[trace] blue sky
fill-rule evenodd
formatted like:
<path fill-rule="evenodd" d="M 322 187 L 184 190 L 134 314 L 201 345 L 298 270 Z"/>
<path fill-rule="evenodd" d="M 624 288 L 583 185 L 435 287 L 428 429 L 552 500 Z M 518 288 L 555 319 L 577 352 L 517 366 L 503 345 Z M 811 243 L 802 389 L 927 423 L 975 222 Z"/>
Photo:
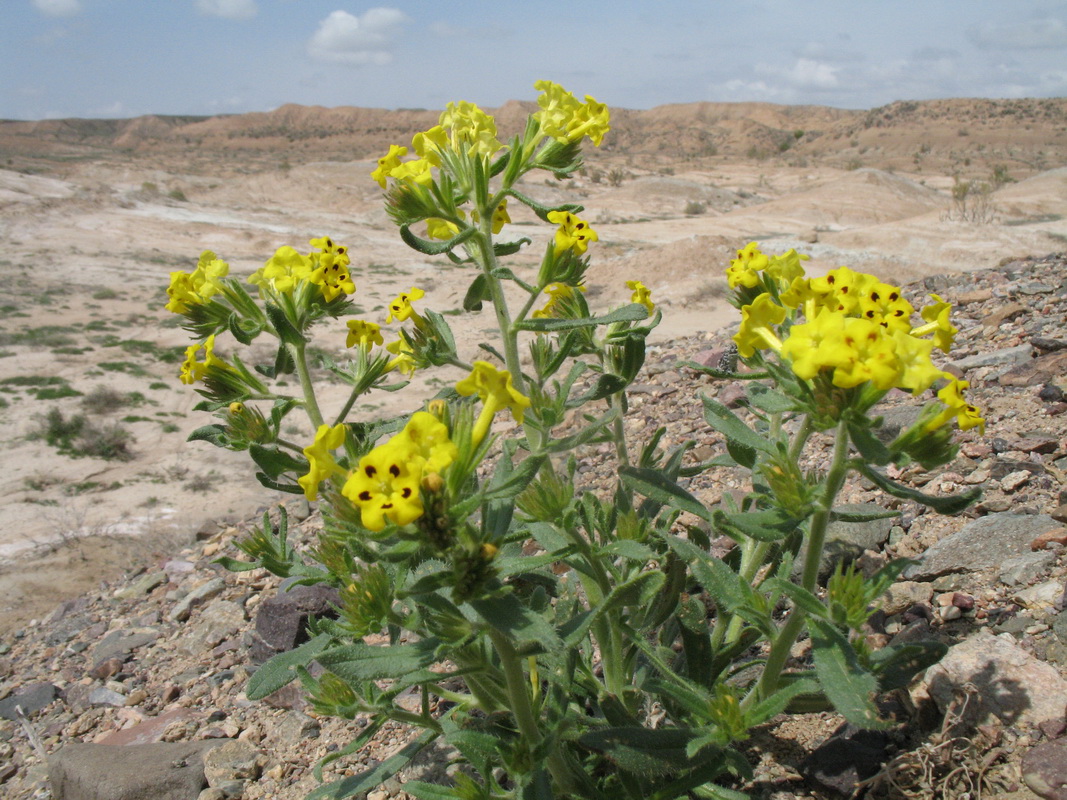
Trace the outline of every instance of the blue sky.
<path fill-rule="evenodd" d="M 1067 97 L 1067 3 L 1063 0 L 801 0 L 569 0 L 444 0 L 383 0 L 383 5 L 335 0 L 0 0 L 0 118 L 129 117 L 144 114 L 211 114 L 269 110 L 289 102 L 309 105 L 438 108 L 450 100 L 469 100 L 490 108 L 510 99 L 534 99 L 533 81 L 544 77 L 616 107 L 646 108 L 665 103 L 701 101 L 762 101 L 869 109 L 895 100 L 949 97 Z"/>

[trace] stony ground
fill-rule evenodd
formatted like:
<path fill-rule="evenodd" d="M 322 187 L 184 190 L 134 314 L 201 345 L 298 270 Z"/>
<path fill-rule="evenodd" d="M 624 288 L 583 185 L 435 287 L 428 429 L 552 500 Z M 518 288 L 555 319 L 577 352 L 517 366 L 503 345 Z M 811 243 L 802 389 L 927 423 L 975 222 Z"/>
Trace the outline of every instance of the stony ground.
<path fill-rule="evenodd" d="M 832 741 L 873 752 L 866 765 L 856 749 L 846 750 L 846 768 L 836 768 L 827 741 L 842 721 L 830 713 L 782 719 L 755 733 L 747 750 L 758 772 L 752 795 L 770 800 L 835 798 L 887 764 L 871 782 L 878 796 L 1031 798 L 1050 797 L 1066 763 L 1067 623 L 1064 601 L 1067 500 L 1067 255 L 1020 259 L 990 270 L 926 279 L 913 290 L 936 293 L 958 307 L 953 318 L 961 331 L 948 368 L 966 377 L 987 421 L 987 433 L 961 432 L 959 458 L 930 475 L 907 471 L 900 477 L 937 494 L 981 486 L 984 499 L 960 517 L 944 518 L 858 483 L 847 486 L 843 501 L 891 506 L 901 513 L 878 531 L 841 531 L 842 537 L 861 533 L 862 564 L 875 567 L 890 557 L 927 555 L 923 563 L 892 591 L 869 634 L 878 641 L 930 635 L 954 645 L 948 658 L 895 707 L 903 724 L 875 742 L 837 734 Z M 294 693 L 283 692 L 268 703 L 249 703 L 242 691 L 273 631 L 255 625 L 260 608 L 284 609 L 277 579 L 260 571 L 230 575 L 212 562 L 218 555 L 240 556 L 233 543 L 258 519 L 202 531 L 195 543 L 156 562 L 132 566 L 126 577 L 59 606 L 49 615 L 0 640 L 0 793 L 13 800 L 75 797 L 49 785 L 47 758 L 57 787 L 93 772 L 93 751 L 70 745 L 222 742 L 204 758 L 208 783 L 200 798 L 300 798 L 316 786 L 314 762 L 350 741 L 364 724 L 317 718 Z M 741 387 L 695 373 L 685 362 L 715 363 L 731 331 L 654 346 L 633 396 L 629 426 L 635 438 L 662 424 L 668 441 L 696 440 L 691 456 L 702 461 L 725 447 L 701 419 L 701 393 L 736 403 Z M 410 732 L 387 726 L 365 751 L 327 766 L 325 779 L 357 772 L 402 746 Z M 708 503 L 743 487 L 741 475 L 720 468 L 693 478 L 688 489 Z M 594 447 L 580 453 L 580 486 L 595 490 L 610 469 L 607 454 Z M 905 423 L 919 403 L 903 395 L 890 398 L 885 415 L 891 424 Z M 311 539 L 321 521 L 316 511 L 293 504 L 299 539 Z M 370 794 L 372 800 L 406 797 L 398 781 Z M 107 764 L 107 780 L 123 780 L 120 759 Z M 134 770 L 144 775 L 154 766 L 146 754 Z M 187 786 L 205 779 L 197 772 Z"/>

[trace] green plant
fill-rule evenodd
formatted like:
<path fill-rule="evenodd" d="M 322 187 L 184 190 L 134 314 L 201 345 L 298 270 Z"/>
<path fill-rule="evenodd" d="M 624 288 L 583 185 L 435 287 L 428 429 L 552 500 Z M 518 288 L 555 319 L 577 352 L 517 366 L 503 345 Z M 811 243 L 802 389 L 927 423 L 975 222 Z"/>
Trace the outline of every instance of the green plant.
<path fill-rule="evenodd" d="M 311 240 L 308 254 L 283 246 L 249 279 L 255 294 L 229 275 L 226 262 L 206 250 L 191 273 L 172 273 L 168 305 L 193 336 L 179 375 L 205 397 L 198 407 L 216 417 L 190 437 L 250 454 L 262 485 L 321 502 L 325 528 L 309 553 L 290 544 L 285 510 L 237 543 L 246 559 L 219 558 L 232 571 L 265 568 L 276 575 L 337 588 L 337 618 L 316 619 L 304 644 L 265 663 L 248 682 L 246 695 L 259 700 L 299 678 L 317 714 L 372 719 L 355 740 L 324 759 L 326 764 L 357 750 L 390 720 L 421 729 L 404 750 L 376 767 L 319 788 L 311 798 L 364 795 L 435 739 L 454 747 L 461 769 L 444 785 L 408 781 L 405 791 L 419 798 L 734 798 L 751 769 L 736 747 L 751 729 L 785 711 L 835 708 L 856 725 L 882 727 L 875 696 L 900 687 L 942 654 L 942 645 L 916 642 L 873 651 L 861 629 L 873 603 L 910 562 L 895 560 L 871 578 L 840 568 L 821 595 L 817 580 L 829 522 L 872 516 L 843 513 L 835 501 L 850 473 L 889 493 L 951 514 L 975 497 L 931 497 L 888 478 L 888 465 L 938 467 L 953 458 L 952 428 L 985 425 L 960 382 L 932 365 L 931 349 L 949 350 L 955 331 L 941 300 L 915 312 L 899 289 L 843 267 L 809 279 L 796 251 L 769 257 L 753 243 L 740 250 L 725 274 L 742 317 L 735 358 L 695 370 L 748 385 L 745 410 L 737 414 L 709 396 L 703 400 L 705 422 L 725 441 L 726 453 L 704 464 L 687 459 L 693 442 L 668 443 L 662 426 L 631 442 L 625 424 L 629 388 L 644 365 L 646 337 L 662 318 L 646 285 L 630 279 L 631 303 L 594 310 L 585 286 L 589 247 L 599 239 L 576 205 L 544 206 L 521 192 L 522 178 L 537 169 L 563 179 L 580 167 L 582 138 L 598 143 L 608 129 L 608 111 L 590 97 L 582 103 L 555 84 L 540 81 L 539 110 L 506 145 L 497 138 L 495 120 L 470 103 L 450 104 L 437 125 L 413 138 L 414 159 L 394 144 L 373 172 L 402 241 L 425 256 L 440 256 L 470 271 L 463 308 L 492 314 L 497 329 L 475 361 L 460 353 L 444 315 L 422 307 L 424 292 L 415 285 L 388 304 L 389 343 L 379 322 L 353 318 L 338 326 L 354 290 L 347 248 L 326 236 Z M 350 412 L 371 393 L 400 391 L 414 371 L 445 368 L 460 375 L 426 404 L 379 422 L 352 422 Z M 308 362 L 309 331 L 320 322 L 345 335 L 351 358 L 322 366 L 351 389 L 342 403 L 325 408 Z M 502 262 L 532 242 L 501 237 L 516 201 L 553 228 L 535 277 L 521 278 Z M 877 404 L 891 389 L 926 392 L 945 383 L 915 424 L 887 443 L 878 438 Z M 745 493 L 709 507 L 685 488 L 689 480 L 714 465 L 737 467 L 749 475 Z M 603 443 L 614 455 L 614 477 L 597 492 L 577 489 L 578 450 Z M 262 336 L 271 341 L 273 359 L 249 366 L 233 350 Z M 815 444 L 829 439 L 833 453 L 824 472 L 807 469 Z M 289 440 L 302 430 L 287 417 L 299 409 L 316 431 L 310 444 Z M 711 532 L 736 543 L 726 558 L 711 555 Z M 793 646 L 805 632 L 812 642 L 810 659 L 792 659 Z M 511 435 L 493 435 L 498 413 L 511 415 Z M 369 645 L 368 634 L 384 634 L 385 644 Z"/>
<path fill-rule="evenodd" d="M 688 201 L 683 212 L 687 215 L 694 216 L 704 214 L 706 210 L 706 206 L 704 203 L 697 201 Z"/>

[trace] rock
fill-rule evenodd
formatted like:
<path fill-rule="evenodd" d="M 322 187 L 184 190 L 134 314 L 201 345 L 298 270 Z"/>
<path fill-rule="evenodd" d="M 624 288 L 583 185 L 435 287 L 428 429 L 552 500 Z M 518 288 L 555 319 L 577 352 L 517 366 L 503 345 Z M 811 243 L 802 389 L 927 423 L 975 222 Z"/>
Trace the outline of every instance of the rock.
<path fill-rule="evenodd" d="M 199 616 L 199 621 L 179 640 L 178 648 L 192 655 L 198 655 L 213 648 L 225 639 L 233 635 L 243 626 L 245 620 L 244 609 L 235 602 L 224 600 L 215 600 L 203 609 Z"/>
<path fill-rule="evenodd" d="M 174 606 L 168 616 L 171 621 L 183 621 L 188 619 L 191 609 L 215 597 L 223 591 L 225 584 L 222 578 L 216 577 L 195 588 Z"/>
<path fill-rule="evenodd" d="M 204 773 L 209 785 L 214 788 L 220 788 L 227 792 L 226 786 L 235 780 L 241 782 L 258 778 L 266 759 L 248 742 L 241 740 L 229 740 L 215 748 L 204 756 Z"/>
<path fill-rule="evenodd" d="M 912 606 L 922 603 L 929 603 L 932 597 L 933 589 L 929 583 L 923 583 L 908 581 L 900 581 L 890 586 L 886 592 L 878 602 L 886 615 L 891 616 L 902 613 Z"/>
<path fill-rule="evenodd" d="M 299 585 L 261 602 L 256 610 L 255 635 L 250 653 L 252 663 L 261 663 L 277 653 L 287 651 L 307 640 L 306 627 L 309 616 L 336 616 L 335 608 L 341 603 L 337 590 L 320 584 L 312 586 Z"/>
<path fill-rule="evenodd" d="M 89 692 L 88 699 L 89 706 L 122 707 L 126 705 L 126 697 L 123 695 L 111 689 L 104 687 L 95 687 Z"/>
<path fill-rule="evenodd" d="M 964 372 L 983 367 L 1004 366 L 1009 365 L 1014 366 L 1022 364 L 1032 360 L 1032 347 L 1028 344 L 1023 344 L 1015 347 L 980 353 L 950 362 L 949 365 Z"/>
<path fill-rule="evenodd" d="M 1027 786 L 1038 796 L 1047 800 L 1067 800 L 1067 741 L 1059 740 L 1040 744 L 1024 755 L 1021 764 L 1022 777 Z"/>
<path fill-rule="evenodd" d="M 148 744 L 162 741 L 164 732 L 171 724 L 193 719 L 196 715 L 191 710 L 183 708 L 176 708 L 145 720 L 131 727 L 118 730 L 108 734 L 96 743 L 106 745 L 137 745 Z"/>
<path fill-rule="evenodd" d="M 169 580 L 168 574 L 164 571 L 159 571 L 146 574 L 130 585 L 114 592 L 114 597 L 118 599 L 131 599 L 145 595 Z"/>
<path fill-rule="evenodd" d="M 159 632 L 153 629 L 134 631 L 119 629 L 112 632 L 106 636 L 93 648 L 92 653 L 94 666 L 112 658 L 118 658 L 122 659 L 134 650 L 153 642 L 159 637 Z"/>
<path fill-rule="evenodd" d="M 882 419 L 882 425 L 873 431 L 877 438 L 885 444 L 889 443 L 893 440 L 904 430 L 912 426 L 918 419 L 922 411 L 922 406 L 915 404 L 910 404 L 890 407 L 878 412 Z"/>
<path fill-rule="evenodd" d="M 1002 490 L 1008 493 L 1013 493 L 1027 484 L 1031 477 L 1031 473 L 1026 470 L 1020 470 L 1008 474 L 1000 479 L 1000 485 Z"/>
<path fill-rule="evenodd" d="M 893 517 L 855 522 L 847 522 L 843 520 L 837 520 L 827 525 L 826 542 L 820 567 L 820 577 L 826 577 L 840 561 L 851 562 L 867 550 L 879 551 L 888 539 L 890 530 L 895 522 Z M 875 504 L 843 504 L 835 508 L 835 512 L 845 513 L 886 512 L 884 508 Z M 794 573 L 799 574 L 803 567 L 802 560 L 798 560 L 794 568 Z"/>
<path fill-rule="evenodd" d="M 1041 384 L 1058 384 L 1067 372 L 1067 351 L 1062 350 L 1044 354 L 1024 363 L 1014 366 L 997 379 L 1000 384 L 1010 386 L 1027 386 Z"/>
<path fill-rule="evenodd" d="M 18 719 L 15 707 L 20 707 L 25 715 L 29 717 L 48 706 L 56 698 L 56 688 L 53 684 L 46 682 L 40 682 L 27 685 L 21 690 L 0 701 L 0 717 L 14 721 Z"/>
<path fill-rule="evenodd" d="M 1064 597 L 1064 586 L 1058 581 L 1050 581 L 1024 589 L 1012 596 L 1012 601 L 1023 608 L 1034 609 L 1040 609 L 1049 608 L 1060 603 Z"/>
<path fill-rule="evenodd" d="M 960 530 L 931 546 L 922 557 L 921 563 L 908 568 L 903 577 L 908 580 L 928 580 L 941 575 L 958 572 L 976 572 L 1000 567 L 1007 559 L 1030 553 L 1030 543 L 1038 536 L 1060 526 L 1049 516 L 1000 513 L 986 516 L 968 523 Z"/>
<path fill-rule="evenodd" d="M 966 708 L 966 720 L 973 725 L 984 724 L 995 716 L 1006 724 L 1036 724 L 1045 720 L 1062 717 L 1067 700 L 1067 684 L 1054 667 L 1040 661 L 1017 645 L 1010 635 L 998 637 L 985 628 L 952 647 L 941 661 L 927 670 L 917 693 L 927 692 L 944 713 L 954 701 L 954 695 L 965 683 L 972 683 L 979 689 Z"/>
<path fill-rule="evenodd" d="M 1056 562 L 1057 557 L 1056 553 L 1048 550 L 1038 552 L 1028 553 L 1006 559 L 1002 563 L 998 577 L 999 581 L 1010 586 L 1028 585 L 1046 570 L 1050 566 Z"/>
<path fill-rule="evenodd" d="M 1050 516 L 1054 519 L 1060 522 L 1067 522 L 1067 504 L 1060 504 L 1057 508 L 1050 512 Z"/>
<path fill-rule="evenodd" d="M 1036 537 L 1031 543 L 1031 549 L 1035 551 L 1047 549 L 1055 545 L 1067 545 L 1067 528 L 1059 528 L 1050 530 Z M 1051 516 L 1058 521 L 1066 521 L 1059 519 L 1054 511 Z"/>
<path fill-rule="evenodd" d="M 48 775 L 54 800 L 189 800 L 196 797 L 205 786 L 203 755 L 218 744 L 214 742 L 182 742 L 123 746 L 73 743 L 66 745 L 48 759 Z"/>
<path fill-rule="evenodd" d="M 982 321 L 983 326 L 987 328 L 997 328 L 1005 322 L 1013 319 L 1028 312 L 1027 307 L 1017 302 L 1011 302 L 994 310 L 985 317 Z"/>
<path fill-rule="evenodd" d="M 826 741 L 805 758 L 801 765 L 801 771 L 814 787 L 845 797 L 852 796 L 858 783 L 877 774 L 888 755 L 886 750 L 889 740 L 885 731 L 863 730 L 845 722 Z"/>

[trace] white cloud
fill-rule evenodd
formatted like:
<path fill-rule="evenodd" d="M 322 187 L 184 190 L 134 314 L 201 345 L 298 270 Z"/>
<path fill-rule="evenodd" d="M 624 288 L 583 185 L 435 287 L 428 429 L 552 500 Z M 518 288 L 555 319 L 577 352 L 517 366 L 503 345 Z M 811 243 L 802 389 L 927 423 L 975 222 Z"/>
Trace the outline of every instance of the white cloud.
<path fill-rule="evenodd" d="M 374 64 L 379 65 L 390 63 L 393 57 L 391 50 L 394 39 L 408 18 L 404 13 L 396 9 L 380 7 L 370 9 L 358 17 L 342 10 L 334 11 L 322 21 L 308 45 L 309 55 L 319 60 L 360 65 Z"/>
<path fill-rule="evenodd" d="M 253 18 L 258 12 L 258 7 L 255 0 L 196 0 L 196 6 L 198 11 L 206 15 L 238 20 Z"/>
<path fill-rule="evenodd" d="M 80 0 L 33 0 L 33 4 L 38 11 L 49 16 L 69 16 L 77 14 L 82 11 L 82 6 Z"/>
<path fill-rule="evenodd" d="M 774 87 L 783 84 L 796 89 L 822 91 L 838 88 L 840 84 L 837 75 L 838 67 L 808 58 L 799 58 L 790 68 L 783 68 L 775 65 L 759 64 L 755 67 L 756 73 L 769 79 L 758 83 Z"/>
<path fill-rule="evenodd" d="M 1067 23 L 1060 19 L 1051 18 L 1035 19 L 1000 25 L 986 24 L 971 27 L 967 31 L 968 38 L 981 49 L 1055 49 L 1067 47 Z"/>

